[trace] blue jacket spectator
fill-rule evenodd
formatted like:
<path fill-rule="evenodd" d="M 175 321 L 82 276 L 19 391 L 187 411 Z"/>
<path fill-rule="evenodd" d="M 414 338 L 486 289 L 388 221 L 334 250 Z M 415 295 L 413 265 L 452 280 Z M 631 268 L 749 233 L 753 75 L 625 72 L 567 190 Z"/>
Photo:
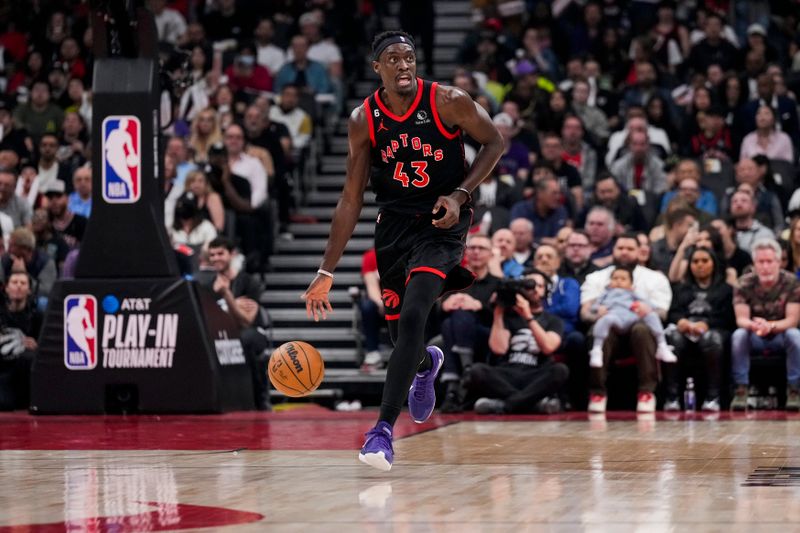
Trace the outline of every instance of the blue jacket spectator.
<path fill-rule="evenodd" d="M 303 35 L 296 35 L 291 42 L 291 46 L 294 56 L 294 60 L 285 64 L 278 72 L 273 85 L 273 91 L 280 92 L 286 84 L 292 84 L 302 88 L 310 89 L 314 94 L 325 94 L 333 92 L 333 87 L 326 69 L 323 65 L 307 58 L 307 54 L 309 46 L 308 40 Z"/>
<path fill-rule="evenodd" d="M 555 244 L 555 238 L 558 231 L 567 224 L 569 218 L 567 210 L 561 203 L 561 188 L 554 177 L 549 176 L 541 179 L 535 183 L 535 193 L 533 199 L 520 201 L 512 206 L 510 218 L 515 219 L 520 217 L 529 219 L 534 225 L 534 233 L 536 241 L 540 243 Z"/>
<path fill-rule="evenodd" d="M 544 305 L 546 311 L 559 317 L 564 322 L 564 335 L 568 334 L 575 330 L 579 318 L 580 306 L 580 286 L 575 278 L 563 277 L 558 275 L 561 261 L 559 253 L 555 247 L 548 245 L 541 245 L 536 251 L 534 258 L 534 267 L 547 275 L 551 283 Z"/>

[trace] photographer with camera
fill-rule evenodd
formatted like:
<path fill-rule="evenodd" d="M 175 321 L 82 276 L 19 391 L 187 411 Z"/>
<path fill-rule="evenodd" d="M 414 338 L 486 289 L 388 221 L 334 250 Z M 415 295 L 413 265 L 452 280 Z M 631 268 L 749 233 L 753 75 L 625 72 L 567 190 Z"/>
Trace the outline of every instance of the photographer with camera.
<path fill-rule="evenodd" d="M 561 343 L 564 323 L 557 317 L 543 310 L 549 288 L 548 277 L 538 270 L 533 270 L 521 280 L 502 280 L 494 296 L 495 304 L 489 342 L 490 351 L 504 359 L 498 365 L 492 366 L 482 363 L 475 363 L 465 375 L 465 387 L 471 397 L 478 397 L 474 407 L 476 414 L 492 414 L 534 412 L 553 412 L 561 409 L 558 400 L 543 400 L 559 391 L 568 379 L 569 371 L 565 364 L 553 362 L 548 356 L 554 353 Z"/>

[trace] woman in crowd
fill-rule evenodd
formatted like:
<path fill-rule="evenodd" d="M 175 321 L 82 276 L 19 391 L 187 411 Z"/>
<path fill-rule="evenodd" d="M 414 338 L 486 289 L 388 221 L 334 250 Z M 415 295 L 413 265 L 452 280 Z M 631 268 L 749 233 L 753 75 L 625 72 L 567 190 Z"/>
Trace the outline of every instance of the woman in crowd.
<path fill-rule="evenodd" d="M 194 161 L 199 164 L 207 162 L 208 158 L 208 149 L 213 145 L 222 141 L 222 133 L 217 116 L 216 111 L 212 108 L 206 108 L 200 112 L 192 123 L 189 141 L 189 145 L 194 155 Z"/>
<path fill-rule="evenodd" d="M 785 269 L 796 274 L 800 277 L 800 217 L 794 217 L 791 221 L 786 242 L 788 243 L 788 259 L 789 263 Z"/>
<path fill-rule="evenodd" d="M 213 224 L 208 220 L 204 218 L 198 206 L 198 202 L 193 193 L 187 191 L 176 201 L 174 221 L 170 229 L 170 236 L 174 245 L 186 245 L 194 247 L 204 248 L 217 236 L 217 232 Z"/>
<path fill-rule="evenodd" d="M 740 159 L 750 158 L 761 153 L 770 159 L 777 159 L 791 162 L 794 158 L 792 142 L 790 136 L 784 132 L 776 130 L 776 119 L 775 112 L 769 105 L 761 105 L 758 109 L 756 115 L 756 130 L 747 134 L 741 143 Z"/>
<path fill-rule="evenodd" d="M 214 226 L 218 232 L 222 232 L 224 228 L 225 220 L 224 206 L 220 195 L 211 188 L 209 180 L 205 173 L 198 170 L 187 173 L 185 187 L 186 191 L 194 194 L 197 201 L 198 208 L 203 218 L 210 221 Z"/>
<path fill-rule="evenodd" d="M 723 271 L 723 277 L 730 285 L 735 286 L 738 278 L 736 269 L 728 265 L 725 256 L 723 241 L 719 231 L 711 225 L 705 225 L 700 230 L 690 229 L 680 244 L 670 267 L 668 275 L 670 282 L 677 283 L 684 279 L 689 265 L 689 258 L 694 250 L 698 248 L 705 248 L 713 251 Z"/>
<path fill-rule="evenodd" d="M 702 405 L 702 411 L 720 411 L 719 399 L 721 375 L 721 361 L 728 337 L 734 326 L 732 287 L 725 281 L 723 265 L 711 249 L 698 247 L 691 252 L 688 259 L 689 266 L 684 282 L 674 288 L 671 307 L 668 316 L 667 338 L 678 358 L 678 363 L 663 366 L 667 395 L 663 410 L 680 410 L 680 405 L 678 401 L 679 385 L 678 377 L 680 368 L 691 366 L 693 358 L 700 356 L 705 374 L 701 380 L 706 382 L 705 400 Z"/>
<path fill-rule="evenodd" d="M 638 253 L 638 264 L 645 267 L 653 269 L 651 262 L 652 254 L 651 242 L 646 232 L 639 232 L 635 235 L 639 244 Z"/>

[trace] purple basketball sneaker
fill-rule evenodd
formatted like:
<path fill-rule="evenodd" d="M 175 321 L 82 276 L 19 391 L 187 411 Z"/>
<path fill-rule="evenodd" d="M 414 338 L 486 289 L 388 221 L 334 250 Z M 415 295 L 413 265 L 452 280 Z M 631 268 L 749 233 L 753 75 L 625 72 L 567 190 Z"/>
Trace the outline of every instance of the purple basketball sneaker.
<path fill-rule="evenodd" d="M 392 427 L 386 422 L 381 421 L 376 424 L 376 426 L 365 434 L 366 440 L 359 454 L 359 460 L 364 463 L 383 471 L 388 471 L 392 468 L 393 457 L 392 434 Z"/>
<path fill-rule="evenodd" d="M 427 350 L 431 357 L 432 361 L 432 369 L 422 373 L 417 373 L 411 386 L 409 392 L 408 402 L 409 406 L 409 412 L 415 423 L 424 423 L 431 415 L 434 409 L 436 400 L 435 391 L 435 380 L 442 366 L 444 358 L 443 352 L 437 346 L 428 346 Z"/>

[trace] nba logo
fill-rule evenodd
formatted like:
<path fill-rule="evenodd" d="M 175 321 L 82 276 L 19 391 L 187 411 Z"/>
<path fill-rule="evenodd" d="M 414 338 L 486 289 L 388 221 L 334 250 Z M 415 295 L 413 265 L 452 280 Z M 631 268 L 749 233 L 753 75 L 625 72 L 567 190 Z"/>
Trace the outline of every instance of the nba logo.
<path fill-rule="evenodd" d="M 67 368 L 73 370 L 91 370 L 97 366 L 97 302 L 95 297 L 91 295 L 68 295 L 64 301 L 64 361 Z"/>
<path fill-rule="evenodd" d="M 102 171 L 102 194 L 105 201 L 109 203 L 134 203 L 138 201 L 141 195 L 140 122 L 136 116 L 108 116 L 103 120 L 102 129 L 101 163 Z"/>

